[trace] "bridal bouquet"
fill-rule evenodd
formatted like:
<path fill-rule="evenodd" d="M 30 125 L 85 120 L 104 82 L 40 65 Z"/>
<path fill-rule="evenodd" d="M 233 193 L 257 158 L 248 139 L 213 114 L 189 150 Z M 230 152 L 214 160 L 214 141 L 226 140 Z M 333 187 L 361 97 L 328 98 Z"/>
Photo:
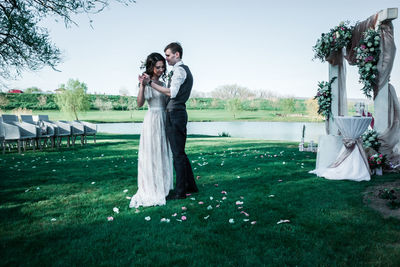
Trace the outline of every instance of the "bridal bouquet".
<path fill-rule="evenodd" d="M 364 147 L 368 148 L 369 147 L 373 148 L 375 151 L 379 151 L 381 144 L 378 140 L 378 133 L 375 131 L 377 130 L 368 130 L 367 132 L 362 135 L 363 143 Z"/>
<path fill-rule="evenodd" d="M 370 168 L 373 169 L 381 168 L 385 166 L 386 162 L 386 156 L 380 153 L 373 154 L 375 155 L 370 156 L 368 160 Z"/>
<path fill-rule="evenodd" d="M 380 51 L 380 37 L 379 30 L 377 31 L 373 29 L 369 29 L 363 33 L 364 37 L 360 41 L 360 45 L 355 48 L 356 54 L 356 63 L 359 69 L 360 78 L 359 81 L 365 85 L 362 89 L 363 93 L 369 98 L 371 98 L 374 86 L 376 86 L 378 73 L 377 64 L 379 59 Z"/>
<path fill-rule="evenodd" d="M 337 26 L 333 28 L 327 33 L 322 33 L 321 36 L 313 47 L 313 51 L 315 52 L 314 59 L 320 59 L 323 63 L 329 55 L 330 55 L 332 51 L 338 51 L 345 47 L 350 43 L 352 36 L 353 26 L 349 26 L 349 22 L 342 22 Z"/>
<path fill-rule="evenodd" d="M 319 107 L 317 112 L 328 120 L 332 114 L 331 113 L 332 95 L 331 90 L 331 86 L 334 81 L 337 77 L 333 77 L 330 82 L 322 81 L 323 82 L 318 82 L 318 88 L 317 95 L 313 98 L 318 101 L 318 105 Z"/>

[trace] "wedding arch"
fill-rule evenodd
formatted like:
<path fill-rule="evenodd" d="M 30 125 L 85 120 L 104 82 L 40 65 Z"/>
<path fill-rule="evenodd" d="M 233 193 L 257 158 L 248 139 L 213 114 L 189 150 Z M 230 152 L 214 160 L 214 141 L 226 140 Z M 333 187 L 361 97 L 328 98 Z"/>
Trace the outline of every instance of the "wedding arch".
<path fill-rule="evenodd" d="M 314 48 L 317 58 L 329 62 L 329 82 L 319 84 L 320 88 L 329 88 L 328 103 L 325 103 L 326 111 L 326 127 L 327 135 L 320 138 L 317 159 L 317 168 L 326 167 L 334 161 L 342 141 L 338 133 L 338 129 L 333 120 L 335 116 L 347 116 L 346 78 L 346 67 L 345 60 L 351 65 L 359 66 L 360 81 L 364 84 L 362 90 L 367 97 L 374 99 L 374 115 L 375 121 L 374 128 L 378 133 L 378 138 L 381 145 L 379 152 L 385 154 L 394 165 L 400 164 L 400 107 L 394 87 L 390 82 L 390 75 L 392 70 L 396 49 L 394 41 L 392 20 L 398 17 L 398 8 L 388 8 L 373 15 L 352 27 L 347 23 L 341 23 L 326 34 L 322 34 Z"/>

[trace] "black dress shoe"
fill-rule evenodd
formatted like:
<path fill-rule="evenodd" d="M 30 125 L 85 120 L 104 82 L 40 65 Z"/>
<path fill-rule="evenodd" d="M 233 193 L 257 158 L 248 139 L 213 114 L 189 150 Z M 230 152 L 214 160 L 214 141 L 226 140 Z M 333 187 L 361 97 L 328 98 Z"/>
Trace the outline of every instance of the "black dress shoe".
<path fill-rule="evenodd" d="M 194 189 L 187 189 L 187 191 L 186 189 L 187 193 L 197 193 L 200 191 L 196 188 Z"/>
<path fill-rule="evenodd" d="M 184 199 L 187 197 L 184 195 L 168 195 L 166 198 L 166 200 L 173 200 L 180 199 Z"/>

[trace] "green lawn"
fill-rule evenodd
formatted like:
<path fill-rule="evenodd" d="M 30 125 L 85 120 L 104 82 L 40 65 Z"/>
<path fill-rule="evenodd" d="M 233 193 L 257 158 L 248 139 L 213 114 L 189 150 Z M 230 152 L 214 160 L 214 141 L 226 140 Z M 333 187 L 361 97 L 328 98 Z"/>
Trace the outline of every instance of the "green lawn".
<path fill-rule="evenodd" d="M 380 215 L 363 204 L 363 193 L 368 186 L 395 180 L 398 174 L 388 174 L 381 177 L 373 177 L 371 182 L 329 181 L 307 173 L 315 167 L 315 154 L 308 152 L 298 152 L 297 143 L 273 142 L 241 139 L 193 136 L 188 139 L 187 152 L 192 161 L 200 192 L 185 200 L 169 201 L 166 206 L 142 208 L 137 211 L 128 208 L 129 201 L 126 197 L 131 196 L 136 190 L 138 135 L 107 135 L 98 135 L 98 143 L 52 151 L 48 149 L 44 152 L 9 153 L 0 156 L 0 249 L 1 265 L 112 266 L 264 266 L 400 266 L 400 222 L 394 219 L 383 219 Z M 162 218 L 170 219 L 170 223 L 160 222 Z M 120 213 L 113 213 L 113 207 L 119 208 Z M 287 223 L 276 224 L 281 220 L 291 220 Z M 184 215 L 188 220 L 177 221 Z M 106 220 L 113 215 L 114 221 Z"/>
<path fill-rule="evenodd" d="M 243 111 L 237 114 L 234 118 L 231 112 L 224 110 L 207 110 L 188 110 L 189 121 L 269 121 L 276 121 L 301 122 L 314 121 L 323 122 L 319 119 L 305 115 L 287 114 L 283 114 L 272 111 L 261 110 L 255 111 Z M 79 119 L 98 123 L 105 122 L 142 122 L 145 114 L 148 110 L 135 110 L 131 113 L 130 111 L 96 111 L 92 110 L 87 112 L 79 114 Z M 69 120 L 74 119 L 66 114 L 64 114 L 57 110 L 46 110 L 42 111 L 34 109 L 33 114 L 48 114 L 51 120 Z M 7 112 L 11 114 L 11 111 Z"/>

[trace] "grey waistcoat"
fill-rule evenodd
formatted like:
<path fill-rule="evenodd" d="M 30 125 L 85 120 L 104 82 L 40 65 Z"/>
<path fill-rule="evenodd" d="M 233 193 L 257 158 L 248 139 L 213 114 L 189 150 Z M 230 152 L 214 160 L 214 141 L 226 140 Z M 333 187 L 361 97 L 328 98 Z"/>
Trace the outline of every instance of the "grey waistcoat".
<path fill-rule="evenodd" d="M 169 110 L 185 110 L 186 108 L 185 102 L 188 100 L 192 89 L 193 83 L 193 77 L 189 69 L 186 65 L 181 65 L 178 67 L 183 67 L 186 72 L 186 78 L 184 82 L 179 89 L 177 94 L 175 98 L 169 98 L 166 109 Z"/>

